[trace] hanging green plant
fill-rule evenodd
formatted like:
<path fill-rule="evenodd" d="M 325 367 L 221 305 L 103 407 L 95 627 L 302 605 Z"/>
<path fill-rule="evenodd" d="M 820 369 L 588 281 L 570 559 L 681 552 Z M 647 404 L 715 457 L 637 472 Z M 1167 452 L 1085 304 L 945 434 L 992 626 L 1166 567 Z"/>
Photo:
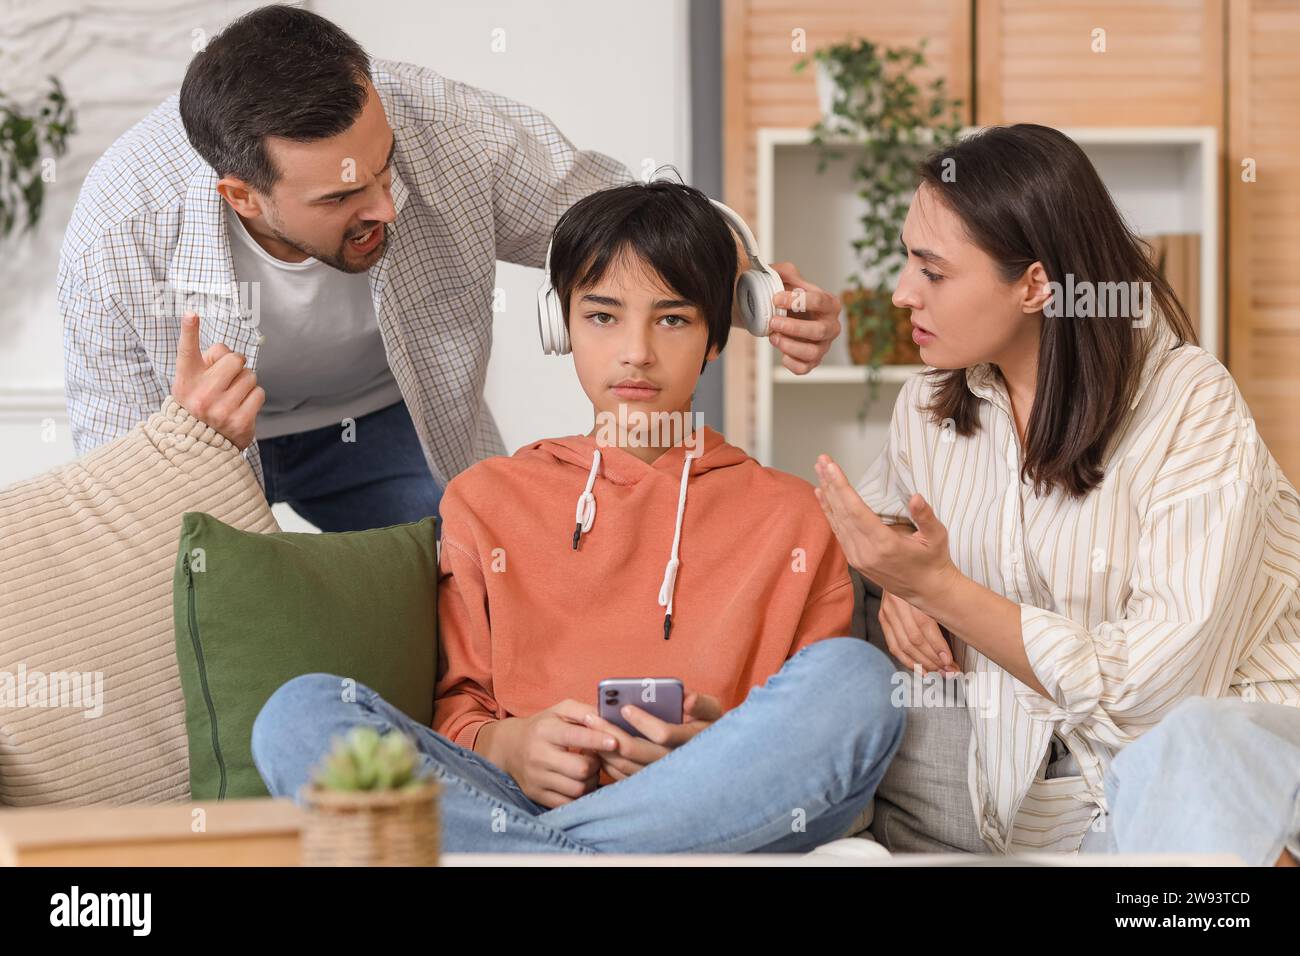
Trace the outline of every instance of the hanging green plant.
<path fill-rule="evenodd" d="M 31 108 L 25 108 L 0 94 L 0 236 L 9 236 L 21 220 L 24 233 L 34 227 L 41 216 L 47 182 L 53 181 L 53 160 L 66 154 L 68 137 L 76 131 L 76 115 L 56 77 L 50 76 L 51 89 Z"/>
<path fill-rule="evenodd" d="M 849 346 L 855 362 L 866 364 L 869 393 L 858 415 L 864 421 L 871 402 L 877 397 L 880 367 L 886 363 L 920 362 L 911 339 L 908 313 L 891 305 L 893 290 L 904 261 L 898 241 L 917 182 L 916 166 L 930 151 L 956 141 L 962 130 L 961 100 L 949 97 L 942 76 L 921 87 L 911 75 L 926 66 L 923 38 L 916 48 L 880 46 L 866 39 L 828 45 L 794 65 L 799 72 L 816 62 L 824 116 L 812 127 L 812 143 L 818 150 L 818 173 L 824 172 L 830 162 L 852 157 L 851 179 L 866 209 L 860 218 L 860 233 L 851 240 L 858 267 L 848 277 L 841 298 L 845 308 Z"/>

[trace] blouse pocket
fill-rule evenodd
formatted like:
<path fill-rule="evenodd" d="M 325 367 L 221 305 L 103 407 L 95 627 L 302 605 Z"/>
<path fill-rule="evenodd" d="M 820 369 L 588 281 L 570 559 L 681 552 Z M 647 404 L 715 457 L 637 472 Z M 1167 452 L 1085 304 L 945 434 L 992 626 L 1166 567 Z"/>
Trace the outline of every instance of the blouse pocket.
<path fill-rule="evenodd" d="M 1076 852 L 1094 817 L 1100 810 L 1083 777 L 1078 775 L 1052 778 L 1038 778 L 1033 781 L 1020 806 L 1013 823 L 1008 851 Z"/>

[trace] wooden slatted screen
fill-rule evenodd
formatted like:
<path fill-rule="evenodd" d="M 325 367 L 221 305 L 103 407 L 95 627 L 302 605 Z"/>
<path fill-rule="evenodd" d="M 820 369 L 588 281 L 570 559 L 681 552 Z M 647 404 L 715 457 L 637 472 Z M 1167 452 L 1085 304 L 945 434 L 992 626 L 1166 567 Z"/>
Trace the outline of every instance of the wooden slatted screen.
<path fill-rule="evenodd" d="M 976 0 L 977 120 L 980 124 L 1032 122 L 1055 126 L 1221 125 L 1223 110 L 1223 8 L 1219 0 Z M 1105 30 L 1105 52 L 1093 52 L 1093 30 Z"/>
<path fill-rule="evenodd" d="M 1300 481 L 1300 295 L 1300 4 L 1294 0 L 1233 0 L 1229 5 L 1229 88 L 1227 157 L 1230 367 L 1255 418 L 1258 431 L 1292 482 Z M 1253 160 L 1255 182 L 1242 181 L 1242 161 Z"/>

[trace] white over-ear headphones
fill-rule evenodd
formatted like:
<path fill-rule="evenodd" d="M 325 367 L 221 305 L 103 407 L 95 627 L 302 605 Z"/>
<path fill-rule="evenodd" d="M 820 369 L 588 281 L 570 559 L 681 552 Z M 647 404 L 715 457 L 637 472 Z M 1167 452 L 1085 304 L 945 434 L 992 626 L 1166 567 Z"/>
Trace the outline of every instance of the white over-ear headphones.
<path fill-rule="evenodd" d="M 774 307 L 773 296 L 784 289 L 780 275 L 759 259 L 757 244 L 748 226 L 740 216 L 724 204 L 711 200 L 740 240 L 750 262 L 736 282 L 733 298 L 733 326 L 737 318 L 755 336 L 768 336 L 770 319 L 775 315 L 786 316 L 786 310 Z M 537 292 L 539 328 L 545 354 L 563 355 L 571 352 L 570 341 L 559 297 L 552 284 L 550 272 L 551 244 L 548 244 L 543 281 Z"/>

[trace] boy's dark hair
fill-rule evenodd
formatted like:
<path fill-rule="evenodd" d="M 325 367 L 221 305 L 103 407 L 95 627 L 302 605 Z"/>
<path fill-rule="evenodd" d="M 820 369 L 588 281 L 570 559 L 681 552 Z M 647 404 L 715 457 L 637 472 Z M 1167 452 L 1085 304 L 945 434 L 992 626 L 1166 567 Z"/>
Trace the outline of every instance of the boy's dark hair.
<path fill-rule="evenodd" d="M 341 134 L 356 121 L 366 101 L 369 58 L 360 45 L 332 22 L 314 13 L 284 4 L 258 8 L 233 21 L 191 59 L 179 93 L 179 110 L 190 144 L 220 176 L 235 175 L 262 192 L 269 192 L 280 176 L 265 147 L 266 135 L 307 142 Z"/>
<path fill-rule="evenodd" d="M 602 190 L 579 200 L 563 214 L 554 231 L 550 267 L 551 282 L 561 302 L 566 326 L 569 320 L 569 300 L 574 291 L 597 283 L 620 255 L 631 251 L 658 273 L 668 287 L 700 308 L 708 328 L 708 348 L 724 349 L 730 328 L 737 263 L 736 241 L 730 226 L 704 193 L 681 183 L 655 179 Z"/>

